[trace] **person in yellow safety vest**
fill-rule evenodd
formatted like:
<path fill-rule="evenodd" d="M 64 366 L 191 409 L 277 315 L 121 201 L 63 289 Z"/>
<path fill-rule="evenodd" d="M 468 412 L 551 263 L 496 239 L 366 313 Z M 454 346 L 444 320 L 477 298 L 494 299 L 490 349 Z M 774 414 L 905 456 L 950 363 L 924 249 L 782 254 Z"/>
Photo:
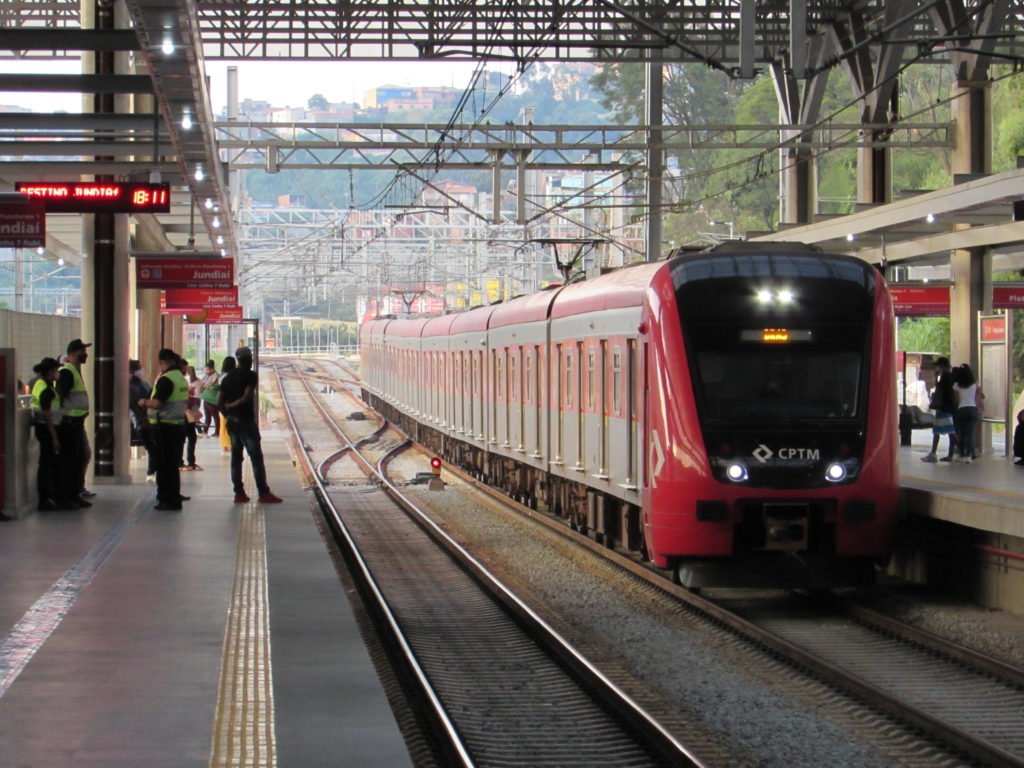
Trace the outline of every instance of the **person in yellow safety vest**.
<path fill-rule="evenodd" d="M 149 420 L 156 429 L 156 442 L 158 453 L 156 477 L 158 510 L 182 510 L 182 502 L 188 498 L 181 495 L 179 470 L 185 438 L 185 427 L 189 385 L 179 367 L 181 358 L 173 350 L 165 348 L 158 352 L 158 366 L 161 374 L 154 383 L 150 398 L 139 398 L 138 406 L 149 409 Z"/>
<path fill-rule="evenodd" d="M 81 507 L 93 506 L 82 494 L 94 495 L 87 492 L 85 486 L 85 472 L 88 462 L 89 449 L 84 423 L 90 409 L 89 395 L 81 374 L 81 367 L 88 359 L 88 344 L 79 339 L 75 339 L 67 344 L 67 362 L 61 367 L 55 388 L 61 400 L 64 418 L 57 432 L 61 447 L 59 465 L 61 474 L 65 477 L 74 500 Z"/>
<path fill-rule="evenodd" d="M 61 399 L 54 386 L 61 365 L 55 358 L 45 357 L 32 369 L 38 376 L 31 390 L 31 397 L 34 431 L 40 447 L 37 475 L 38 509 L 42 511 L 69 510 L 78 509 L 78 504 L 74 502 L 64 475 L 59 471 L 58 462 L 60 443 L 57 430 L 63 419 Z"/>

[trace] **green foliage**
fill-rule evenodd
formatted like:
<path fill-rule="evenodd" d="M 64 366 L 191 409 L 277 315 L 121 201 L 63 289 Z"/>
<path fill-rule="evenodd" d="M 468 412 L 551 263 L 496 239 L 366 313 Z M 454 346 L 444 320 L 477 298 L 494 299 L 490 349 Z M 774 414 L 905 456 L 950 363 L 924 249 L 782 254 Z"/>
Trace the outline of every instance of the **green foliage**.
<path fill-rule="evenodd" d="M 1011 363 L 1013 370 L 1013 392 L 1018 393 L 1024 390 L 1024 311 L 1011 309 L 1008 313 L 1012 323 L 1012 338 Z M 1020 271 L 1013 270 L 993 274 L 993 283 L 1004 282 L 1019 282 L 1023 279 Z"/>
<path fill-rule="evenodd" d="M 535 122 L 549 124 L 604 124 L 609 121 L 587 78 L 581 78 L 570 98 L 558 99 L 551 77 L 571 71 L 573 64 L 536 64 L 522 78 L 522 89 L 515 94 L 507 92 L 485 116 L 483 112 L 498 94 L 497 86 L 485 78 L 469 98 L 462 113 L 454 122 L 469 125 L 480 120 L 484 125 L 520 121 L 523 109 L 529 107 L 535 110 Z M 358 171 L 344 174 L 325 169 L 283 170 L 274 174 L 251 170 L 244 173 L 245 190 L 255 203 L 275 206 L 279 196 L 297 194 L 307 195 L 311 207 L 321 209 L 340 209 L 369 205 L 390 182 L 391 174 L 387 169 Z M 453 116 L 450 106 L 431 110 L 410 111 L 391 118 L 388 122 L 446 124 Z M 444 178 L 470 184 L 483 191 L 491 191 L 490 171 L 444 171 Z M 307 102 L 310 109 L 326 109 L 328 105 L 324 95 L 314 94 Z M 380 117 L 372 117 L 359 122 L 380 122 Z"/>
<path fill-rule="evenodd" d="M 950 348 L 950 318 L 932 317 L 925 318 L 903 318 L 898 323 L 897 346 L 898 351 L 913 352 L 924 352 L 937 353 L 948 356 Z"/>

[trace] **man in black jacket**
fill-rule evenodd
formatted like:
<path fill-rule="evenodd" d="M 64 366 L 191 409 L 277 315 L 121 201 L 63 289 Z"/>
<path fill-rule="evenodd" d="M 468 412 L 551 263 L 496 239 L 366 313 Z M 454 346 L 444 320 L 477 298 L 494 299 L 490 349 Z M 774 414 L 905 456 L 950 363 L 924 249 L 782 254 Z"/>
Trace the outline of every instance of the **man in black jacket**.
<path fill-rule="evenodd" d="M 243 451 L 248 454 L 253 468 L 253 475 L 261 503 L 279 503 L 283 500 L 272 493 L 267 483 L 265 466 L 255 408 L 258 384 L 257 376 L 253 368 L 253 356 L 250 347 L 242 347 L 235 352 L 238 367 L 222 378 L 218 406 L 219 410 L 225 415 L 231 440 L 231 476 L 235 494 L 234 500 L 237 504 L 251 501 L 245 491 L 242 478 Z"/>

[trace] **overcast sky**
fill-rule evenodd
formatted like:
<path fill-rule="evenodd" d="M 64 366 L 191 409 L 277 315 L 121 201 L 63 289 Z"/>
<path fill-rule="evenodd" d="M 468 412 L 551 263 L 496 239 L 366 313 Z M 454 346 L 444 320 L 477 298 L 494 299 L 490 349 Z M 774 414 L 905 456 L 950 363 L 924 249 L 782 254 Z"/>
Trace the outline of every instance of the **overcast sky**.
<path fill-rule="evenodd" d="M 384 84 L 465 87 L 476 65 L 471 62 L 307 62 L 207 61 L 207 73 L 210 79 L 211 99 L 215 111 L 220 112 L 226 106 L 227 70 L 229 66 L 238 66 L 240 99 L 266 100 L 277 106 L 304 107 L 310 96 L 320 92 L 329 102 L 362 102 L 365 91 Z M 76 94 L 37 94 L 0 91 L 0 105 L 24 106 L 40 112 L 56 111 L 81 112 L 81 97 Z M 75 73 L 81 71 L 78 61 L 45 61 L 21 62 L 0 60 L 0 72 L 47 73 Z M 489 65 L 489 69 L 500 69 L 511 72 L 512 65 Z"/>

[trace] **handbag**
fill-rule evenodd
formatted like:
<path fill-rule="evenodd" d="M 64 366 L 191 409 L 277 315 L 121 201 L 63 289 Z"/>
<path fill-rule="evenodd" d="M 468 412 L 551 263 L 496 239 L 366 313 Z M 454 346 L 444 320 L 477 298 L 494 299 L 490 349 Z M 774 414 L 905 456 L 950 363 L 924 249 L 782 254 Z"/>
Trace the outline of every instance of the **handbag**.
<path fill-rule="evenodd" d="M 220 391 L 220 384 L 213 384 L 204 388 L 200 394 L 200 398 L 204 401 L 214 405 L 217 403 Z"/>

